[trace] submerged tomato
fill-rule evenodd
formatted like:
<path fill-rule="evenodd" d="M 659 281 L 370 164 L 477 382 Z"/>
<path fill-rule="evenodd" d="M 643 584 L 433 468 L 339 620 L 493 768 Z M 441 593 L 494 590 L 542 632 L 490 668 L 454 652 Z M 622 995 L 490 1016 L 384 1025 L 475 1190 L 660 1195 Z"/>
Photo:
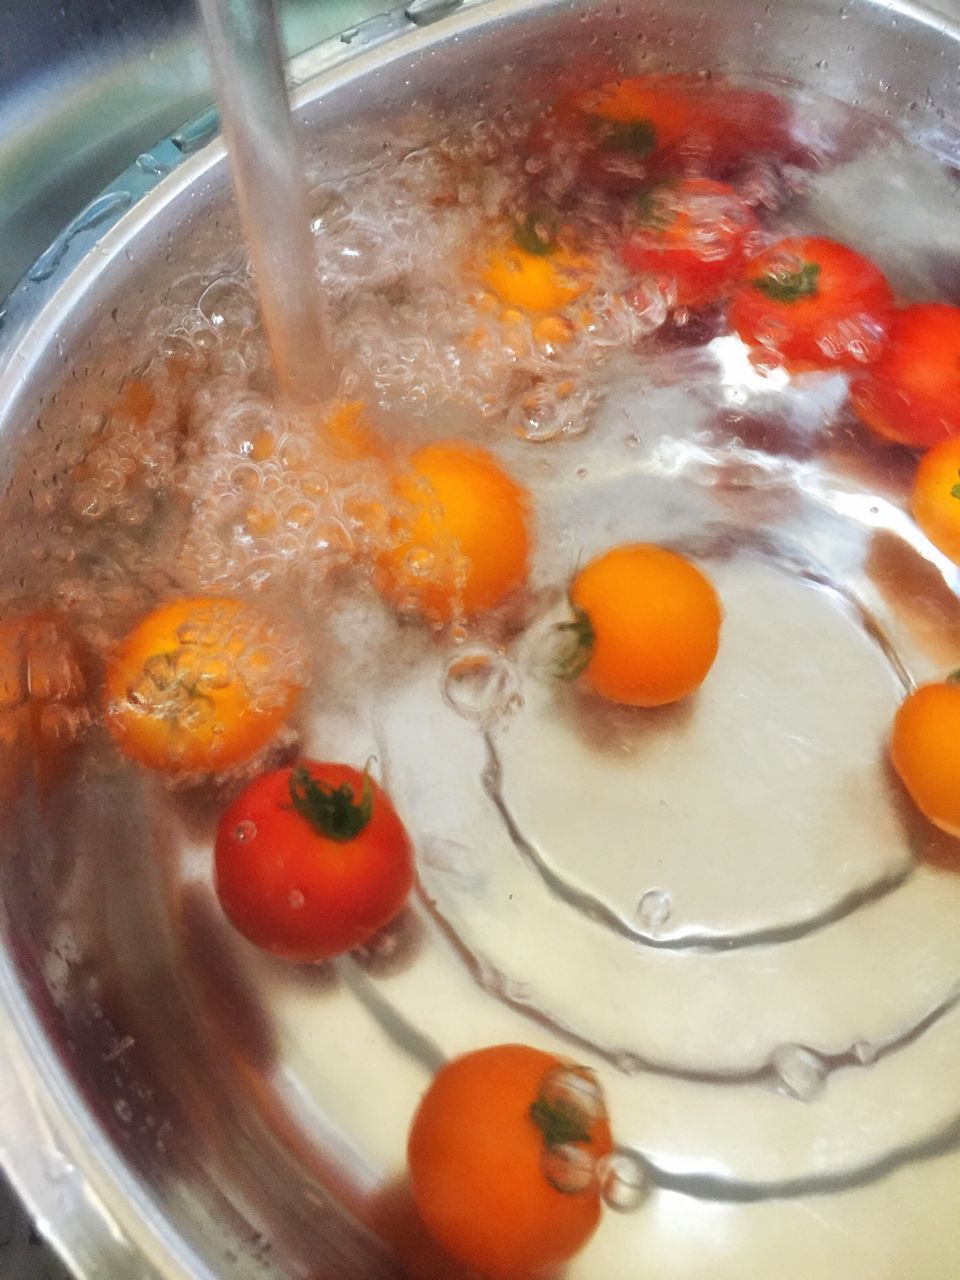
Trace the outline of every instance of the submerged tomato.
<path fill-rule="evenodd" d="M 917 807 L 929 821 L 951 836 L 960 837 L 960 687 L 960 673 L 955 673 L 948 681 L 926 684 L 913 691 L 902 703 L 895 718 L 890 747 L 893 765 Z"/>
<path fill-rule="evenodd" d="M 737 173 L 747 161 L 760 156 L 783 160 L 797 152 L 787 104 L 770 94 L 744 89 L 721 80 L 706 81 L 679 75 L 649 75 L 612 81 L 562 99 L 534 123 L 527 140 L 530 152 L 551 159 L 553 168 L 572 165 L 578 179 L 611 191 L 629 191 L 655 175 L 682 175 L 727 178 Z"/>
<path fill-rule="evenodd" d="M 612 1141 L 604 1100 L 591 1071 L 533 1048 L 509 1043 L 481 1049 L 447 1063 L 434 1078 L 417 1111 L 409 1136 L 408 1157 L 412 1193 L 425 1226 L 450 1255 L 484 1277 L 531 1277 L 558 1266 L 582 1248 L 600 1222 L 601 1201 L 594 1163 L 611 1153 Z"/>
<path fill-rule="evenodd" d="M 215 853 L 217 894 L 229 919 L 244 936 L 267 951 L 291 960 L 315 963 L 358 946 L 399 913 L 414 881 L 410 840 L 386 793 L 367 775 L 348 765 L 301 760 L 296 766 L 262 774 L 244 790 L 219 821 Z"/>
<path fill-rule="evenodd" d="M 405 612 L 417 612 L 433 625 L 443 625 L 461 616 L 470 617 L 499 605 L 526 580 L 531 547 L 529 494 L 501 468 L 491 454 L 481 448 L 458 441 L 442 441 L 422 447 L 411 456 L 408 467 L 396 475 L 393 486 L 398 505 L 391 527 L 391 540 L 377 556 L 377 583 L 382 593 Z"/>
<path fill-rule="evenodd" d="M 677 307 L 701 307 L 718 300 L 731 289 L 747 258 L 751 234 L 758 230 L 752 211 L 729 185 L 708 179 L 692 178 L 657 186 L 639 202 L 635 224 L 621 247 L 621 256 L 626 266 L 635 272 L 655 277 Z"/>
<path fill-rule="evenodd" d="M 934 447 L 922 457 L 915 477 L 911 498 L 911 510 L 919 526 L 934 545 L 956 563 L 960 565 L 960 435 Z"/>
<path fill-rule="evenodd" d="M 850 396 L 857 413 L 870 428 L 886 438 L 909 445 L 927 446 L 960 436 L 960 308 L 942 303 L 910 305 L 893 314 L 886 345 L 876 364 L 853 383 Z"/>
<path fill-rule="evenodd" d="M 106 724 L 121 750 L 138 763 L 165 772 L 221 772 L 249 760 L 268 745 L 289 717 L 301 689 L 301 673 L 295 643 L 287 638 L 281 626 L 252 606 L 230 597 L 196 597 L 172 601 L 153 610 L 121 641 L 107 663 L 103 694 Z"/>
<path fill-rule="evenodd" d="M 837 242 L 812 236 L 782 239 L 749 262 L 744 280 L 731 302 L 730 325 L 748 345 L 765 348 L 793 367 L 819 368 L 865 364 L 878 357 L 893 305 L 892 293 L 882 273 L 870 260 Z"/>

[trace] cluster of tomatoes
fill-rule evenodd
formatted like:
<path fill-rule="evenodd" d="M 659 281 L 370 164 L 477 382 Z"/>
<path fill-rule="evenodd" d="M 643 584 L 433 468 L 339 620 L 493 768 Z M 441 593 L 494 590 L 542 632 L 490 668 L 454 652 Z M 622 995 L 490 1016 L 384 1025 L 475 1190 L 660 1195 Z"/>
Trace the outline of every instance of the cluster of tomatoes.
<path fill-rule="evenodd" d="M 782 100 L 718 81 L 676 76 L 647 76 L 619 80 L 560 100 L 536 122 L 528 137 L 531 211 L 519 220 L 512 240 L 495 245 L 481 265 L 481 281 L 501 302 L 534 318 L 534 336 L 549 322 L 553 345 L 590 318 L 575 308 L 594 280 L 590 230 L 581 213 L 601 196 L 609 220 L 620 227 L 617 251 L 622 265 L 637 284 L 657 289 L 675 314 L 724 308 L 728 327 L 744 341 L 760 367 L 782 367 L 793 373 L 839 369 L 848 376 L 851 406 L 862 423 L 883 441 L 922 451 L 911 495 L 912 514 L 927 537 L 947 557 L 960 565 L 960 307 L 940 302 L 899 305 L 881 270 L 869 258 L 838 242 L 814 236 L 791 236 L 771 242 L 756 211 L 750 157 L 761 153 L 781 164 L 802 164 Z M 929 820 L 951 835 L 960 835 L 960 754 L 951 747 L 960 733 L 960 675 L 925 686 L 907 697 L 894 723 L 891 758 L 914 801 Z M 644 705 L 647 693 L 603 674 L 609 647 L 600 637 L 592 663 L 594 687 L 607 696 Z M 584 613 L 570 627 L 584 654 L 595 638 Z M 591 569 L 589 580 L 626 563 L 619 555 L 603 569 Z M 625 616 L 631 606 L 615 593 L 608 597 Z M 703 614 L 701 636 L 716 633 Z"/>
<path fill-rule="evenodd" d="M 560 102 L 538 122 L 527 143 L 543 199 L 482 261 L 482 282 L 503 304 L 550 326 L 551 341 L 559 341 L 591 279 L 591 254 L 563 224 L 569 192 L 601 190 L 625 212 L 622 265 L 638 281 L 658 283 L 673 308 L 726 307 L 730 325 L 762 360 L 800 370 L 841 368 L 850 374 L 852 405 L 870 431 L 909 447 L 932 447 L 919 464 L 912 503 L 918 523 L 944 553 L 960 563 L 960 309 L 941 304 L 898 306 L 879 268 L 853 250 L 828 240 L 796 236 L 765 246 L 759 219 L 740 188 L 748 155 L 762 150 L 787 159 L 793 146 L 784 107 L 774 98 L 721 85 L 647 79 L 623 80 Z M 439 1071 L 415 1117 L 408 1144 L 411 1187 L 425 1226 L 453 1258 L 485 1276 L 521 1276 L 563 1262 L 581 1247 L 600 1220 L 599 1180 L 557 1177 L 555 1168 L 595 1167 L 613 1148 L 605 1108 L 590 1073 L 530 1048 L 508 1044 L 469 1054 Z M 390 799 L 365 768 L 303 759 L 256 776 L 231 803 L 219 822 L 215 848 L 216 890 L 229 920 L 252 943 L 295 962 L 319 962 L 361 945 L 400 912 L 415 879 L 412 843 Z M 108 656 L 102 694 L 103 719 L 122 752 L 143 766 L 170 774 L 224 775 L 262 757 L 293 713 L 304 680 L 284 629 L 249 602 L 221 597 L 174 600 L 149 612 Z M 471 618 L 503 604 L 526 581 L 531 551 L 531 505 L 528 492 L 483 449 L 456 440 L 431 444 L 402 459 L 390 454 L 355 406 L 342 406 L 326 422 L 327 444 L 350 456 L 379 455 L 391 477 L 371 577 L 386 601 L 436 627 Z M 599 697 L 643 709 L 689 697 L 707 676 L 718 649 L 723 610 L 711 583 L 692 562 L 666 548 L 633 543 L 611 548 L 576 572 L 568 585 L 569 619 L 558 626 L 559 676 L 577 680 Z M 79 724 L 91 670 L 62 618 L 35 614 L 0 626 L 0 734 L 28 733 L 41 758 L 63 723 Z M 895 718 L 892 761 L 922 812 L 945 831 L 960 837 L 960 683 L 924 686 L 906 699 Z"/>

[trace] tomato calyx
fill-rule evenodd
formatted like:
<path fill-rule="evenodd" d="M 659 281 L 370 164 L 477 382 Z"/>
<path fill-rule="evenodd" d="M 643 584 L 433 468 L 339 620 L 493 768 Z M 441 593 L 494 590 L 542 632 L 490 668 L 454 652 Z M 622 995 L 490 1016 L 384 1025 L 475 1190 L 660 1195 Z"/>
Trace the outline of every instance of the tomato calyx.
<path fill-rule="evenodd" d="M 561 639 L 557 649 L 554 671 L 556 678 L 566 681 L 572 681 L 581 675 L 590 662 L 596 639 L 595 631 L 588 613 L 579 606 L 571 603 L 571 608 L 574 616 L 572 620 L 557 624 L 555 629 Z"/>
<path fill-rule="evenodd" d="M 775 269 L 751 280 L 752 286 L 772 300 L 789 304 L 808 297 L 816 296 L 818 292 L 818 284 L 821 268 L 820 263 L 805 262 L 796 270 Z"/>
<path fill-rule="evenodd" d="M 950 491 L 951 496 L 956 499 L 960 500 L 960 479 L 958 482 L 953 485 Z M 960 477 L 960 470 L 958 470 L 958 477 Z"/>
<path fill-rule="evenodd" d="M 531 212 L 515 226 L 514 239 L 517 246 L 526 253 L 536 256 L 546 256 L 552 254 L 557 248 L 556 228 L 554 220 L 548 215 Z"/>
<path fill-rule="evenodd" d="M 663 198 L 673 184 L 666 181 L 648 183 L 637 193 L 634 203 L 634 216 L 637 223 L 645 230 L 664 231 L 676 220 L 676 215 L 671 216 L 670 212 L 665 206 Z"/>
<path fill-rule="evenodd" d="M 946 676 L 944 683 L 960 685 L 960 667 Z"/>
<path fill-rule="evenodd" d="M 530 1118 L 542 1134 L 546 1146 L 551 1148 L 572 1143 L 586 1143 L 590 1141 L 591 1135 L 587 1120 L 580 1108 L 564 1100 L 549 1101 L 541 1094 L 531 1105 L 529 1109 Z"/>
<path fill-rule="evenodd" d="M 303 818 L 318 835 L 340 843 L 346 843 L 356 838 L 367 826 L 372 816 L 373 794 L 368 770 L 364 770 L 362 794 L 358 803 L 353 787 L 347 782 L 335 788 L 314 778 L 305 766 L 297 766 L 292 770 L 288 785 L 293 809 Z"/>
<path fill-rule="evenodd" d="M 643 117 L 635 120 L 611 125 L 605 131 L 601 145 L 604 150 L 628 151 L 639 157 L 643 157 L 651 153 L 657 146 L 657 133 L 653 123 L 649 118 Z"/>

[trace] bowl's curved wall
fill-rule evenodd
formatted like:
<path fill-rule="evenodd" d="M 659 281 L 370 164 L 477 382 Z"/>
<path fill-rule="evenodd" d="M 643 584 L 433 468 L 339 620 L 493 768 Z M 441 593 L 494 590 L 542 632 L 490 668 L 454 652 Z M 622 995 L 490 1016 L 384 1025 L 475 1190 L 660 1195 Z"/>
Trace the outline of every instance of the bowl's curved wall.
<path fill-rule="evenodd" d="M 373 1277 L 391 1273 L 391 1262 L 353 1218 L 373 1177 L 333 1133 L 298 1125 L 263 1081 L 278 1052 L 235 972 L 212 971 L 204 901 L 173 889 L 166 874 L 170 847 L 191 837 L 153 820 L 152 780 L 120 775 L 89 793 L 82 773 L 66 782 L 49 810 L 9 755 L 0 774 L 4 819 L 0 833 L 3 928 L 0 956 L 0 1028 L 11 1052 L 0 1066 L 0 1154 L 81 1274 L 148 1277 L 280 1276 Z M 824 91 L 885 119 L 952 165 L 960 161 L 957 33 L 935 16 L 904 3 L 743 0 L 707 9 L 692 0 L 570 3 L 566 0 L 481 0 L 422 26 L 396 14 L 297 59 L 298 112 L 313 141 L 313 174 L 369 163 L 393 146 L 399 120 L 405 145 L 431 137 L 446 113 L 524 100 L 583 62 L 610 70 L 697 69 L 766 76 Z M 78 411 L 103 407 L 122 373 L 143 356 L 143 318 L 185 273 L 236 249 L 226 160 L 217 141 L 192 153 L 169 141 L 153 151 L 156 169 L 144 165 L 114 183 L 97 218 L 87 217 L 10 300 L 0 398 L 5 474 L 38 434 L 69 436 Z M 244 1052 L 240 1055 L 231 1030 L 242 1022 Z"/>

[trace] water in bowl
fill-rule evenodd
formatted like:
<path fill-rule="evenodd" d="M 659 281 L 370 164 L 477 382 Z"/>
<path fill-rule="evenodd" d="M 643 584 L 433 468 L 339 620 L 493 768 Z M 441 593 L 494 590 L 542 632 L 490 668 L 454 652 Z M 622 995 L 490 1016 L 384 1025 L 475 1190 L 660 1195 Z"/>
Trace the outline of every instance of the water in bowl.
<path fill-rule="evenodd" d="M 148 794 L 155 817 L 86 851 L 83 876 L 106 896 L 160 891 L 162 951 L 179 969 L 197 1052 L 225 1099 L 301 1168 L 305 1195 L 330 1192 L 376 1231 L 403 1172 L 406 1129 L 432 1073 L 450 1057 L 494 1042 L 532 1042 L 592 1066 L 605 1088 L 619 1151 L 600 1174 L 609 1211 L 570 1276 L 882 1274 L 894 1247 L 911 1277 L 943 1276 L 957 1246 L 937 1228 L 957 1184 L 957 1110 L 950 1070 L 960 1038 L 960 890 L 948 847 L 910 809 L 889 771 L 884 748 L 895 709 L 912 682 L 943 674 L 960 662 L 960 574 L 917 530 L 905 505 L 916 456 L 878 442 L 852 416 L 843 372 L 788 372 L 729 333 L 723 307 L 676 308 L 670 284 L 628 274 L 618 252 L 624 217 L 645 181 L 627 170 L 613 185 L 584 177 L 577 155 L 531 149 L 536 112 L 459 123 L 439 141 L 312 190 L 313 234 L 340 375 L 339 403 L 365 406 L 341 438 L 329 432 L 330 406 L 297 411 L 279 406 L 245 259 L 182 283 L 179 304 L 157 307 L 150 358 L 56 450 L 35 450 L 6 499 L 25 534 L 5 554 L 6 608 L 57 608 L 98 663 L 145 608 L 174 594 L 234 594 L 258 600 L 287 626 L 311 675 L 300 713 L 277 751 L 374 765 L 416 841 L 419 886 L 405 913 L 361 950 L 316 969 L 285 966 L 243 942 L 218 911 L 210 857 L 217 814 L 248 773 L 213 785 L 157 780 L 123 761 L 96 727 L 79 742 L 68 806 L 81 830 Z M 765 151 L 738 153 L 726 174 L 759 217 L 758 243 L 794 232 L 829 235 L 872 257 L 903 299 L 951 298 L 959 238 L 955 181 L 934 159 L 834 101 L 782 93 L 783 126 Z M 716 584 L 725 612 L 718 662 L 695 698 L 653 712 L 612 705 L 554 677 L 551 654 L 572 573 L 605 547 L 634 540 L 663 543 L 693 558 Z M 433 627 L 380 596 L 374 565 L 391 537 L 391 470 L 418 444 L 453 437 L 483 445 L 529 490 L 535 541 L 523 590 L 489 613 Z M 578 240 L 577 298 L 537 313 L 499 297 L 483 265 L 515 234 L 553 236 L 552 209 Z M 113 930 L 119 968 L 145 945 L 137 930 Z M 403 1259 L 414 1276 L 431 1265 L 415 1248 Z M 135 1038 L 163 1037 L 143 1016 Z"/>

